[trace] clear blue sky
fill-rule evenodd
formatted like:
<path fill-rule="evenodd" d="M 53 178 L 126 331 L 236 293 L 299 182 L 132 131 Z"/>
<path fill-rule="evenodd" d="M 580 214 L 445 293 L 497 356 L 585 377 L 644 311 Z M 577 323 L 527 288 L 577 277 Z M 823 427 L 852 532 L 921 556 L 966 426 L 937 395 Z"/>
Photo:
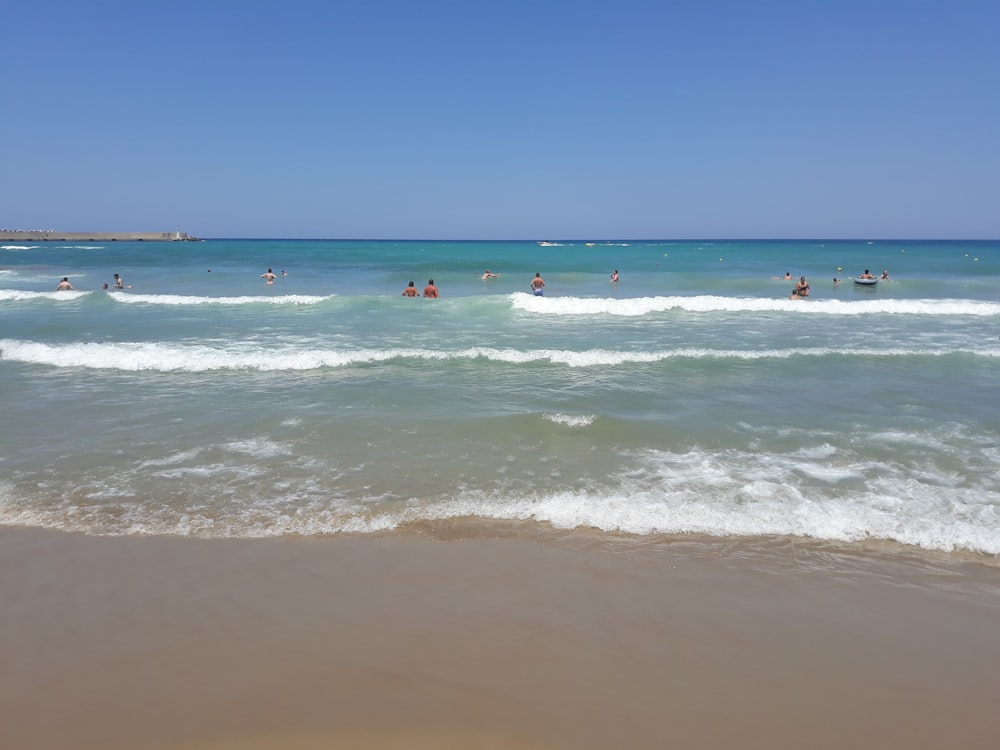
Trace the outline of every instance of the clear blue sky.
<path fill-rule="evenodd" d="M 581 1 L 531 0 L 0 0 L 0 227 L 100 231 L 185 231 L 205 237 L 458 238 L 1000 238 L 1000 2 L 993 0 Z"/>

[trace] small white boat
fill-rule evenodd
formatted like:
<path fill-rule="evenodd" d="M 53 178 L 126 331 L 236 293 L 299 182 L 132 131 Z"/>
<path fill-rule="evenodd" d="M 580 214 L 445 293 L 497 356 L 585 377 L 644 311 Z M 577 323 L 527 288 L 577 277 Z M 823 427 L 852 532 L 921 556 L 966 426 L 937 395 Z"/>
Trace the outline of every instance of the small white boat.
<path fill-rule="evenodd" d="M 875 286 L 878 282 L 878 278 L 870 278 L 854 277 L 854 283 L 858 285 L 869 286 Z"/>
<path fill-rule="evenodd" d="M 535 244 L 537 244 L 544 247 L 556 246 L 559 244 L 548 241 L 539 241 Z"/>

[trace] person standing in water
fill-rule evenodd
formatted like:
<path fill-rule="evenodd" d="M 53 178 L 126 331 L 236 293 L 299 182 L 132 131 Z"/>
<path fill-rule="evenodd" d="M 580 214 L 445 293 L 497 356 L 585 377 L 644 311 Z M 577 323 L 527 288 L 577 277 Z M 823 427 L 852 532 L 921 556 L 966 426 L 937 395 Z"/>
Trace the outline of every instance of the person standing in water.
<path fill-rule="evenodd" d="M 428 298 L 439 298 L 439 292 L 437 288 L 434 284 L 434 280 L 429 278 L 428 284 L 423 291 L 423 297 Z"/>
<path fill-rule="evenodd" d="M 56 287 L 57 291 L 74 290 L 74 288 L 69 281 L 67 277 L 63 277 Z"/>
<path fill-rule="evenodd" d="M 530 283 L 530 288 L 535 296 L 543 296 L 544 294 L 543 290 L 545 285 L 544 280 L 540 277 L 540 272 L 536 272 L 536 276 Z"/>
<path fill-rule="evenodd" d="M 265 279 L 266 283 L 270 285 L 274 283 L 276 276 L 271 268 L 268 268 L 267 272 L 261 275 L 261 278 Z"/>
<path fill-rule="evenodd" d="M 619 279 L 619 273 L 617 269 L 615 269 L 612 274 L 610 280 L 612 282 L 617 282 Z"/>
<path fill-rule="evenodd" d="M 402 295 L 403 296 L 414 298 L 418 296 L 417 290 L 415 287 L 414 281 L 411 280 L 406 288 L 403 290 Z"/>

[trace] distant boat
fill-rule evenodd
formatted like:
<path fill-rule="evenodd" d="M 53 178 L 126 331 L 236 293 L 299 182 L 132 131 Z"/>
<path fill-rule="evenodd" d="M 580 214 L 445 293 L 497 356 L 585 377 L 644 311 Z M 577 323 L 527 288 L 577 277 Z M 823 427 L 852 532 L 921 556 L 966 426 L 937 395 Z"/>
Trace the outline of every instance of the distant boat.
<path fill-rule="evenodd" d="M 870 278 L 854 277 L 854 283 L 858 285 L 869 286 L 875 286 L 878 282 L 878 278 Z"/>
<path fill-rule="evenodd" d="M 538 244 L 540 246 L 546 247 L 553 246 L 558 246 L 558 243 L 554 243 L 549 241 L 539 241 L 535 244 Z"/>

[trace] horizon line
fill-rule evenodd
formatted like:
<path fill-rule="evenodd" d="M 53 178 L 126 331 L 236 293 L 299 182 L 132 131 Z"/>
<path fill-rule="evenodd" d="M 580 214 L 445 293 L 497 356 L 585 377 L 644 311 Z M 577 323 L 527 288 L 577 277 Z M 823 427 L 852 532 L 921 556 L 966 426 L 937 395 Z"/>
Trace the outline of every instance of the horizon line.
<path fill-rule="evenodd" d="M 908 237 L 725 237 L 655 237 L 567 238 L 540 240 L 525 238 L 444 238 L 426 237 L 339 237 L 245 236 L 221 236 L 198 236 L 203 240 L 275 240 L 322 241 L 421 242 L 542 242 L 568 243 L 649 242 L 744 242 L 749 241 L 808 242 L 829 241 L 858 242 L 890 241 L 895 242 L 941 242 L 945 241 L 1000 242 L 1000 237 L 928 237 L 922 238 Z"/>

